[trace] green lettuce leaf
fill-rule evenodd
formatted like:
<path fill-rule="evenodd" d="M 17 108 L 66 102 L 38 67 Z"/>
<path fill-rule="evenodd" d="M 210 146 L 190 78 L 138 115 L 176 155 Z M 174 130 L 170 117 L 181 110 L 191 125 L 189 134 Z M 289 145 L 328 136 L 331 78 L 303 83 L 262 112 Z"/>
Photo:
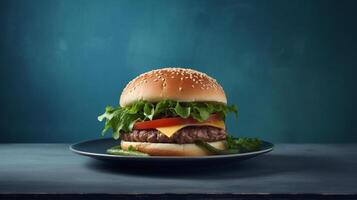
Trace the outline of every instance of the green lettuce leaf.
<path fill-rule="evenodd" d="M 105 125 L 101 135 L 103 135 L 111 128 L 112 130 L 113 138 L 118 139 L 121 132 L 131 132 L 135 122 L 140 121 L 144 121 L 167 117 L 179 117 L 186 118 L 191 117 L 201 122 L 206 120 L 211 114 L 215 113 L 220 115 L 224 120 L 228 113 L 233 112 L 238 116 L 237 106 L 233 105 L 229 106 L 224 104 L 211 102 L 180 102 L 169 100 L 164 100 L 156 103 L 152 103 L 145 101 L 138 101 L 130 105 L 130 106 L 114 108 L 110 106 L 107 106 L 104 113 L 98 117 L 98 121 L 105 121 Z"/>
<path fill-rule="evenodd" d="M 174 110 L 178 116 L 179 115 L 182 118 L 188 118 L 190 115 L 191 107 L 188 106 L 186 107 L 181 106 L 179 102 L 177 102 Z"/>
<path fill-rule="evenodd" d="M 151 120 L 153 119 L 155 112 L 155 106 L 151 103 L 146 103 L 144 107 L 144 113 L 145 117 L 146 117 Z"/>

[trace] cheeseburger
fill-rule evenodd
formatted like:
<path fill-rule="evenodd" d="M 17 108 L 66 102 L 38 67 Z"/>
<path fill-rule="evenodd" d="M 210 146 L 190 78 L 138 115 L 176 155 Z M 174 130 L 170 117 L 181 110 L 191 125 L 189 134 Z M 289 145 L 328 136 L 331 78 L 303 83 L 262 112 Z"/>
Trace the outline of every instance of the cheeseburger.
<path fill-rule="evenodd" d="M 144 73 L 135 78 L 127 84 L 120 96 L 120 106 L 115 108 L 111 107 L 107 107 L 105 113 L 97 118 L 101 121 L 106 120 L 103 132 L 104 133 L 111 128 L 113 132 L 113 138 L 120 140 L 120 149 L 124 151 L 133 151 L 143 153 L 152 156 L 202 156 L 214 154 L 210 150 L 197 143 L 198 141 L 216 150 L 223 150 L 227 149 L 227 139 L 228 137 L 225 124 L 225 118 L 228 113 L 232 112 L 237 114 L 237 110 L 235 106 L 228 106 L 226 96 L 223 89 L 216 80 L 204 73 L 192 69 L 176 68 L 164 68 Z"/>

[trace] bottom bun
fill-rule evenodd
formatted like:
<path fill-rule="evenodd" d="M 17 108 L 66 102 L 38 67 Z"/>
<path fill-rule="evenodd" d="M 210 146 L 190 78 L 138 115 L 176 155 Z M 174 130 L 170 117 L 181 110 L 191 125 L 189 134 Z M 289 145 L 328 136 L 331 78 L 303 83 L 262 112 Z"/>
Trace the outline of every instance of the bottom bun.
<path fill-rule="evenodd" d="M 131 146 L 136 149 L 136 150 L 141 152 L 146 153 L 152 156 L 201 156 L 212 155 L 209 151 L 195 144 L 185 144 L 163 143 L 158 143 L 138 142 L 122 141 L 124 140 L 121 141 L 121 148 L 127 151 L 130 146 Z M 221 141 L 211 142 L 207 143 L 218 149 L 225 149 L 225 140 Z"/>

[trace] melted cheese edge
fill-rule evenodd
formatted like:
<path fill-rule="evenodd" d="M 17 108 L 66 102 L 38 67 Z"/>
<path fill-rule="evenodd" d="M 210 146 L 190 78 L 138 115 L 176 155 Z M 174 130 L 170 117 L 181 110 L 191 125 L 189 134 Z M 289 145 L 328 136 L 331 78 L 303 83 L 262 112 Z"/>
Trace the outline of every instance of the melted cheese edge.
<path fill-rule="evenodd" d="M 213 122 L 205 123 L 194 124 L 190 124 L 180 125 L 165 127 L 155 128 L 158 130 L 162 133 L 168 137 L 170 137 L 175 133 L 181 129 L 188 126 L 210 126 L 219 128 L 224 129 L 225 129 L 225 125 L 224 121 L 217 121 Z"/>

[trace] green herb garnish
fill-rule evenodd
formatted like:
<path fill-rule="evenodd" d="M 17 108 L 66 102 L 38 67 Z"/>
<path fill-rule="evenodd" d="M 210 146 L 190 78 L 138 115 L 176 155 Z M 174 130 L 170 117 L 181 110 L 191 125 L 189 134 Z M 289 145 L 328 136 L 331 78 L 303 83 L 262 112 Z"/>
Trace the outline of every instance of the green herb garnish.
<path fill-rule="evenodd" d="M 262 141 L 258 139 L 254 138 L 234 138 L 231 136 L 227 136 L 226 143 L 226 149 L 222 150 L 223 149 L 218 149 L 206 142 L 201 141 L 199 140 L 195 142 L 198 145 L 206 149 L 212 153 L 212 154 L 219 155 L 230 154 L 243 153 L 256 151 L 261 149 Z"/>
<path fill-rule="evenodd" d="M 136 151 L 134 147 L 130 146 L 129 146 L 128 150 L 124 150 L 119 146 L 114 146 L 107 150 L 107 153 L 110 154 L 115 155 L 132 156 L 149 156 L 148 154 L 137 151 Z"/>
<path fill-rule="evenodd" d="M 200 146 L 206 149 L 213 154 L 218 155 L 231 154 L 235 154 L 240 152 L 239 149 L 229 149 L 221 150 L 223 149 L 218 149 L 206 142 L 199 140 L 198 139 L 195 143 L 199 146 Z"/>
<path fill-rule="evenodd" d="M 262 143 L 262 141 L 256 138 L 235 138 L 229 135 L 228 135 L 226 139 L 227 150 L 228 149 L 239 149 L 241 153 L 250 152 L 260 150 Z"/>

